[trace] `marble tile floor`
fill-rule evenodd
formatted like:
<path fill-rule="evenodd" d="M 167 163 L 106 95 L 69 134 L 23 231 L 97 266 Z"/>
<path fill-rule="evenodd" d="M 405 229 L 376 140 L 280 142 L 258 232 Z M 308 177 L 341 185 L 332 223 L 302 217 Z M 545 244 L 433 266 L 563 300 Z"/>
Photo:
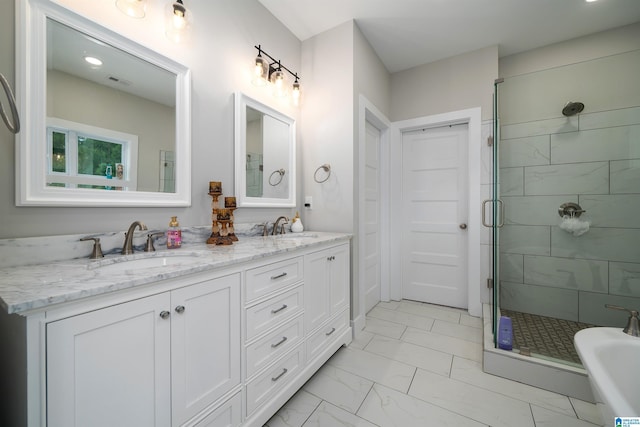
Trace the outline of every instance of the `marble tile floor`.
<path fill-rule="evenodd" d="M 336 426 L 379 427 L 481 426 L 504 427 L 590 427 L 603 424 L 593 404 L 484 373 L 482 369 L 482 319 L 471 317 L 462 310 L 404 300 L 380 303 L 367 314 L 367 326 L 358 339 L 337 352 L 265 425 L 269 427 L 332 427 Z"/>

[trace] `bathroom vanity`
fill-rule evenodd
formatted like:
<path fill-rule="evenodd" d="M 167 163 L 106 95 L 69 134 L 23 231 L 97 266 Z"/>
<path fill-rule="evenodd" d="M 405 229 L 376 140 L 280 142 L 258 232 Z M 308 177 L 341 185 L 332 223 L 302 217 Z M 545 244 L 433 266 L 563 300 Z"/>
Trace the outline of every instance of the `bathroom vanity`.
<path fill-rule="evenodd" d="M 181 250 L 108 257 L 96 262 L 85 259 L 2 269 L 0 334 L 7 359 L 0 367 L 5 386 L 14 391 L 3 405 L 2 412 L 13 412 L 11 420 L 23 420 L 27 426 L 262 426 L 341 346 L 350 343 L 352 334 L 349 319 L 350 274 L 349 269 L 349 235 L 329 233 L 244 238 L 232 246 L 188 245 Z"/>

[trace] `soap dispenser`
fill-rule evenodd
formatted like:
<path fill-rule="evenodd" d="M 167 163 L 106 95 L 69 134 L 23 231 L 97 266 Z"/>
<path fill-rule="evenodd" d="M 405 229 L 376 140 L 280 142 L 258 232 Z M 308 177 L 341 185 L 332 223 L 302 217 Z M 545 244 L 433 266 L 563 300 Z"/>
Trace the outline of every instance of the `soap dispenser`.
<path fill-rule="evenodd" d="M 172 216 L 169 224 L 169 228 L 167 232 L 167 249 L 176 249 L 181 247 L 182 240 L 181 239 L 181 230 L 179 224 L 177 220 L 177 216 Z"/>
<path fill-rule="evenodd" d="M 297 233 L 302 232 L 304 229 L 303 225 L 298 212 L 296 212 L 296 216 L 292 219 L 291 230 L 292 232 Z"/>

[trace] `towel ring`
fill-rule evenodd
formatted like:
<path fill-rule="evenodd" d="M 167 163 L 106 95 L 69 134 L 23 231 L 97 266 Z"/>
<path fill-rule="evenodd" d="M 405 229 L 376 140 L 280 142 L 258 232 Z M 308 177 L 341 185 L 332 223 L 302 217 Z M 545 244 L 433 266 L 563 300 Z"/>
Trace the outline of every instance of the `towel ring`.
<path fill-rule="evenodd" d="M 327 181 L 331 175 L 331 168 L 330 164 L 324 164 L 320 166 L 319 166 L 314 173 L 314 181 L 318 183 L 323 183 Z M 320 180 L 319 180 L 317 176 L 318 172 L 322 169 L 327 173 L 327 175 L 324 179 Z"/>
<path fill-rule="evenodd" d="M 20 130 L 20 123 L 19 116 L 16 105 L 14 96 L 8 83 L 5 77 L 0 72 L 0 83 L 3 87 L 5 93 L 9 103 L 9 107 L 13 118 L 13 123 L 10 122 L 8 115 L 7 115 L 1 102 L 0 103 L 0 115 L 7 127 L 13 134 L 17 134 Z"/>
<path fill-rule="evenodd" d="M 280 184 L 285 174 L 285 170 L 284 169 L 281 169 L 273 171 L 269 178 L 269 184 L 272 186 L 276 186 Z M 279 180 L 273 184 L 272 179 L 275 174 L 279 174 Z"/>

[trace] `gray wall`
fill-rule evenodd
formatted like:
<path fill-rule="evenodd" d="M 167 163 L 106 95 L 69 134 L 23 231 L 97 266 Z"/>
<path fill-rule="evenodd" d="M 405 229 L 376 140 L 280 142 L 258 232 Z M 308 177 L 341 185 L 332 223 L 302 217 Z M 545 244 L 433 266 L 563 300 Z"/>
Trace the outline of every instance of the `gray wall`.
<path fill-rule="evenodd" d="M 14 137 L 4 126 L 0 127 L 0 165 L 1 169 L 0 190 L 0 238 L 86 233 L 123 230 L 134 220 L 142 220 L 151 228 L 166 228 L 171 216 L 177 215 L 182 226 L 210 224 L 210 198 L 207 194 L 208 181 L 223 181 L 223 190 L 226 195 L 233 195 L 233 92 L 240 91 L 293 117 L 298 117 L 299 110 L 274 98 L 265 88 L 255 87 L 250 83 L 253 59 L 257 53 L 253 46 L 258 44 L 293 70 L 301 70 L 301 42 L 255 0 L 227 2 L 190 2 L 194 18 L 191 42 L 181 45 L 173 44 L 164 35 L 164 3 L 151 1 L 146 17 L 140 20 L 128 18 L 117 10 L 112 0 L 63 0 L 63 4 L 125 36 L 162 53 L 187 65 L 192 71 L 192 206 L 185 208 L 72 208 L 16 207 L 14 193 L 15 184 Z M 6 0 L 0 19 L 0 72 L 7 76 L 12 87 L 15 87 L 14 30 L 14 3 Z M 273 220 L 280 214 L 291 215 L 296 209 L 253 209 L 236 210 L 237 222 Z M 23 117 L 23 126 L 29 126 L 28 120 Z"/>

